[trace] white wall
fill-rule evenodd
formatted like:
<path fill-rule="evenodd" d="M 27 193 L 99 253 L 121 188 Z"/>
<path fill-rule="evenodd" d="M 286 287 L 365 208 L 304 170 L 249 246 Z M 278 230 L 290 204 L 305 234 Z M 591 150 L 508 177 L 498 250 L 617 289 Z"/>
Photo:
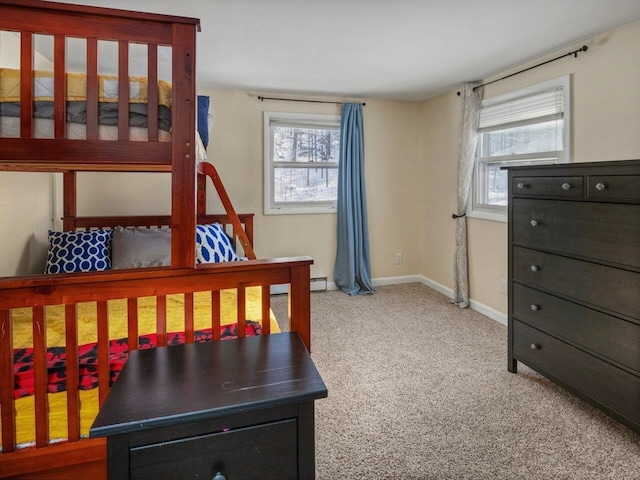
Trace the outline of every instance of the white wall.
<path fill-rule="evenodd" d="M 640 34 L 640 21 L 630 25 L 542 57 L 486 80 L 492 80 L 558 56 L 586 44 L 590 49 L 576 58 L 568 57 L 485 87 L 484 94 L 486 98 L 564 75 L 570 74 L 572 79 L 573 131 L 572 145 L 574 162 L 617 160 L 640 158 Z M 453 288 L 453 253 L 454 223 L 451 217 L 456 205 L 457 146 L 457 128 L 460 97 L 453 91 L 423 103 L 421 113 L 421 120 L 424 139 L 421 146 L 422 181 L 427 194 L 425 223 L 419 228 L 423 255 L 420 271 L 422 275 L 448 288 Z M 503 314 L 507 312 L 507 297 L 499 293 L 500 279 L 507 279 L 507 223 L 468 218 L 470 294 L 472 299 Z"/>
<path fill-rule="evenodd" d="M 43 273 L 46 261 L 47 243 L 47 230 L 53 228 L 52 215 L 52 198 L 54 194 L 53 175 L 48 173 L 0 172 L 0 218 L 3 226 L 0 230 L 0 277 Z"/>
<path fill-rule="evenodd" d="M 340 106 L 331 104 L 265 101 L 259 101 L 256 94 L 238 91 L 215 90 L 201 93 L 211 96 L 212 129 L 208 150 L 209 160 L 216 166 L 237 212 L 255 212 L 255 240 L 256 252 L 259 257 L 309 255 L 315 258 L 311 276 L 326 276 L 332 282 L 336 247 L 336 214 L 290 215 L 263 215 L 263 111 L 340 114 Z M 416 237 L 418 230 L 416 219 L 421 208 L 415 193 L 420 187 L 415 170 L 418 164 L 419 126 L 419 104 L 411 103 L 367 100 L 364 108 L 365 146 L 365 166 L 372 272 L 375 277 L 384 277 L 414 274 L 419 253 Z M 215 194 L 208 194 L 210 211 L 216 210 Z M 395 252 L 403 253 L 404 262 L 400 265 L 395 264 Z"/>

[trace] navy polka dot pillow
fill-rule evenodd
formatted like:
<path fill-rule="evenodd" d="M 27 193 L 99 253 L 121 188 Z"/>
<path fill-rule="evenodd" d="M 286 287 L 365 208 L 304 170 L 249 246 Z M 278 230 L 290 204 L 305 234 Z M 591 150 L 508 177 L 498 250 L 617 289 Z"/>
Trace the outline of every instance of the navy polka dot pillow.
<path fill-rule="evenodd" d="M 234 250 L 229 237 L 218 223 L 203 225 L 197 225 L 196 230 L 196 259 L 197 263 L 206 263 L 230 261 L 235 261 L 239 259 Z"/>
<path fill-rule="evenodd" d="M 48 231 L 48 250 L 47 263 L 45 269 L 46 274 L 98 271 L 111 270 L 110 252 L 111 248 L 112 230 L 97 230 L 95 231 L 70 231 L 62 232 Z"/>

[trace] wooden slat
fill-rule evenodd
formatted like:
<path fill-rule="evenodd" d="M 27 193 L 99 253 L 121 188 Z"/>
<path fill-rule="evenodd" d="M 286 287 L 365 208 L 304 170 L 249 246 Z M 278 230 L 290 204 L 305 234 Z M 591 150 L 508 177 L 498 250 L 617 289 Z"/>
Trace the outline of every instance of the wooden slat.
<path fill-rule="evenodd" d="M 261 305 L 262 313 L 262 334 L 267 335 L 271 333 L 270 324 L 271 324 L 270 319 L 271 312 L 270 301 L 270 286 L 265 284 L 262 288 L 262 307 Z"/>
<path fill-rule="evenodd" d="M 220 340 L 220 334 L 221 312 L 221 299 L 219 290 L 211 291 L 211 306 L 212 328 L 212 340 Z"/>
<path fill-rule="evenodd" d="M 76 172 L 64 172 L 63 175 L 63 229 L 67 231 L 70 230 L 75 230 L 75 228 L 67 219 L 77 216 L 77 185 L 76 181 L 77 179 Z"/>
<path fill-rule="evenodd" d="M 157 342 L 157 346 L 166 346 L 167 341 L 166 314 L 167 309 L 166 302 L 166 295 L 158 295 L 156 298 L 156 311 L 157 323 L 156 328 Z"/>
<path fill-rule="evenodd" d="M 65 42 L 66 40 L 64 35 L 58 34 L 54 36 L 54 137 L 58 139 L 62 139 L 66 137 L 66 48 Z"/>
<path fill-rule="evenodd" d="M 158 43 L 150 43 L 147 45 L 148 49 L 148 99 L 147 103 L 148 109 L 148 142 L 158 142 L 158 55 Z"/>
<path fill-rule="evenodd" d="M 128 332 L 128 351 L 130 352 L 138 349 L 139 339 L 138 316 L 138 299 L 134 297 L 135 298 L 128 298 L 127 301 Z"/>
<path fill-rule="evenodd" d="M 109 340 L 108 310 L 108 306 L 106 301 L 98 301 L 96 306 L 97 308 L 97 323 L 98 373 L 99 404 L 101 407 L 109 391 L 110 375 Z"/>
<path fill-rule="evenodd" d="M 97 38 L 87 38 L 86 89 L 87 87 L 86 97 L 86 140 L 98 140 L 98 103 L 99 99 L 98 68 L 98 55 Z"/>
<path fill-rule="evenodd" d="M 237 330 L 238 338 L 244 338 L 246 335 L 246 290 L 244 285 L 239 285 L 237 289 Z"/>
<path fill-rule="evenodd" d="M 29 138 L 33 137 L 33 67 L 32 61 L 33 55 L 33 34 L 29 31 L 22 31 L 21 36 L 20 67 L 20 137 L 25 138 Z"/>
<path fill-rule="evenodd" d="M 184 294 L 184 313 L 185 335 L 185 343 L 194 343 L 194 298 L 193 293 L 189 292 Z"/>
<path fill-rule="evenodd" d="M 248 242 L 253 246 L 254 244 L 254 235 L 253 216 L 242 219 L 242 223 L 244 224 L 244 230 L 247 237 Z"/>
<path fill-rule="evenodd" d="M 121 141 L 127 141 L 129 137 L 129 100 L 130 96 L 129 75 L 129 42 L 122 40 L 118 42 L 118 139 Z"/>
<path fill-rule="evenodd" d="M 65 335 L 66 357 L 66 375 L 67 397 L 68 441 L 73 442 L 78 441 L 80 437 L 80 416 L 79 393 L 79 368 L 78 345 L 78 331 L 76 309 L 76 305 L 65 305 Z"/>
<path fill-rule="evenodd" d="M 2 448 L 4 454 L 13 452 L 15 450 L 16 436 L 14 413 L 14 402 L 13 345 L 13 340 L 11 316 L 9 310 L 0 310 L 0 419 L 2 434 Z"/>
<path fill-rule="evenodd" d="M 44 307 L 40 306 L 33 307 L 33 363 L 35 382 L 35 414 L 36 448 L 44 447 L 48 442 L 47 389 L 48 380 L 47 375 L 46 344 L 46 328 L 44 312 Z"/>

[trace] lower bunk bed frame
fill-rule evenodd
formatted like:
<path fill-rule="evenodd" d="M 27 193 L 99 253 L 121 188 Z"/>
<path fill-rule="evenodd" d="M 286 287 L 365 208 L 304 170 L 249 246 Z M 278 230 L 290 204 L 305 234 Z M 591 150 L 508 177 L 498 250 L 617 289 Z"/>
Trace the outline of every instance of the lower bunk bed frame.
<path fill-rule="evenodd" d="M 0 398 L 3 452 L 0 456 L 0 477 L 17 479 L 106 478 L 106 445 L 103 439 L 80 438 L 78 371 L 76 305 L 85 302 L 96 302 L 98 319 L 97 333 L 99 401 L 101 405 L 109 391 L 109 319 L 107 301 L 125 298 L 128 306 L 128 343 L 133 350 L 138 347 L 137 300 L 142 297 L 155 297 L 158 306 L 165 305 L 167 295 L 179 293 L 185 296 L 184 332 L 186 343 L 194 342 L 193 297 L 194 292 L 211 292 L 211 322 L 214 341 L 220 329 L 220 290 L 237 289 L 237 311 L 238 337 L 243 337 L 246 323 L 245 294 L 247 287 L 262 288 L 262 319 L 270 319 L 270 284 L 290 284 L 290 330 L 298 332 L 306 345 L 310 349 L 310 268 L 312 258 L 298 257 L 209 264 L 202 264 L 193 269 L 153 268 L 110 272 L 69 274 L 38 278 L 26 277 L 3 281 L 0 292 Z M 15 449 L 15 440 L 13 356 L 11 311 L 16 308 L 32 308 L 35 382 L 35 421 L 36 441 L 34 447 Z M 47 419 L 46 307 L 64 304 L 67 360 L 67 401 L 68 439 L 59 443 L 49 443 Z M 163 309 L 159 307 L 157 311 L 158 346 L 166 343 L 166 320 Z M 270 334 L 269 321 L 263 321 L 262 334 Z"/>

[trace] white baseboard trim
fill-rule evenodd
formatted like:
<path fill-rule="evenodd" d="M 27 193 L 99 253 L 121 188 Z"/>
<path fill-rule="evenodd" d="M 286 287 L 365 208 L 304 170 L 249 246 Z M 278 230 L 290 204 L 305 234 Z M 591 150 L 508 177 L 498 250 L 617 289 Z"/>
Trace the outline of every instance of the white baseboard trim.
<path fill-rule="evenodd" d="M 433 280 L 421 275 L 411 275 L 413 276 L 393 277 L 386 277 L 373 279 L 373 286 L 379 286 L 408 283 L 421 283 L 435 290 L 453 300 L 453 290 Z M 507 324 L 507 315 L 484 304 L 470 298 L 470 308 L 506 326 Z"/>
<path fill-rule="evenodd" d="M 423 283 L 420 276 L 415 275 L 413 276 L 382 277 L 372 279 L 372 283 L 374 287 L 391 285 L 411 283 Z M 338 288 L 334 282 L 327 282 L 327 290 L 337 290 Z"/>
<path fill-rule="evenodd" d="M 406 276 L 382 277 L 372 279 L 372 283 L 374 287 L 411 283 L 421 283 L 435 290 L 453 300 L 453 290 L 433 280 L 421 275 L 408 275 Z M 507 315 L 484 304 L 470 298 L 470 308 L 494 320 L 503 325 L 507 326 Z M 326 290 L 338 290 L 335 282 L 326 281 Z M 287 293 L 286 289 L 283 291 L 277 293 Z M 272 294 L 274 293 L 272 287 Z"/>

